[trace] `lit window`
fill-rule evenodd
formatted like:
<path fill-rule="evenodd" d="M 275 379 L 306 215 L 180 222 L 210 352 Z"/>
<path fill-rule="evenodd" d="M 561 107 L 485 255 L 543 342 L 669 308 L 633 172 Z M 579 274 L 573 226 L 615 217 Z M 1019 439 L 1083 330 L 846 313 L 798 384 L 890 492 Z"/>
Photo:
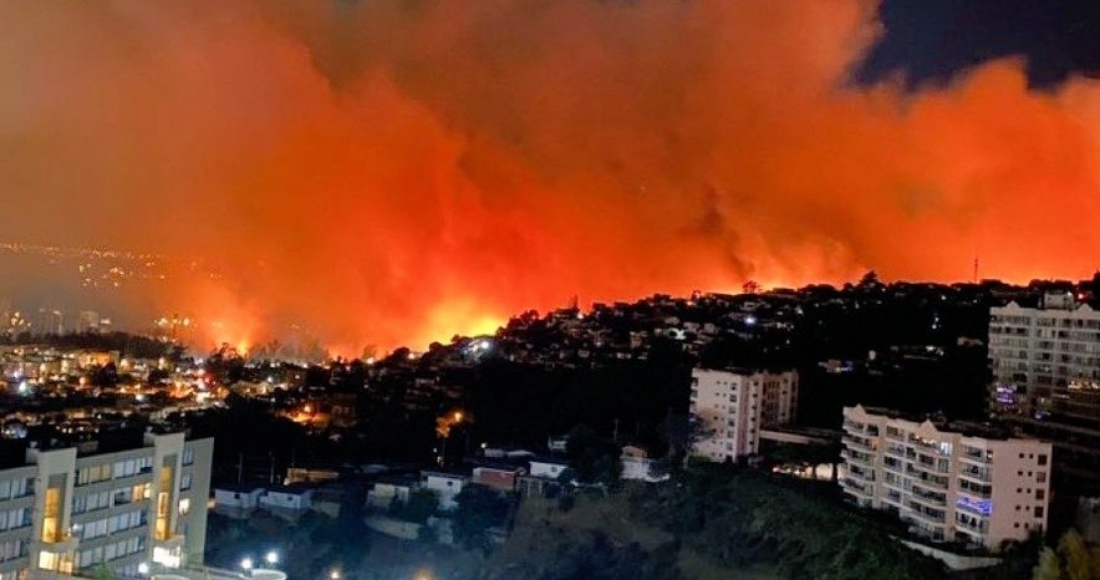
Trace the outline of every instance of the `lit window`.
<path fill-rule="evenodd" d="M 44 570 L 56 570 L 58 566 L 58 562 L 59 558 L 57 553 L 45 551 L 41 551 L 39 556 L 38 567 Z"/>
<path fill-rule="evenodd" d="M 179 515 L 183 516 L 188 514 L 190 510 L 191 505 L 191 501 L 188 497 L 180 500 L 179 505 Z"/>

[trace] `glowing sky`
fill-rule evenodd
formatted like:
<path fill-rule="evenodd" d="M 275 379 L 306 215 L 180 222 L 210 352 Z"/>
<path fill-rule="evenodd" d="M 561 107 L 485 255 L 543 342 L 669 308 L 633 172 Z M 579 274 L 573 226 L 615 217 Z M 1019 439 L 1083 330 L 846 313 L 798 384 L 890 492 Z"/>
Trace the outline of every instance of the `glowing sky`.
<path fill-rule="evenodd" d="M 842 281 L 872 267 L 887 279 L 969 280 L 977 254 L 985 277 L 1091 276 L 1100 240 L 1100 84 L 1076 76 L 1046 92 L 1029 91 L 1023 63 L 1012 59 L 987 62 L 944 83 L 908 91 L 903 81 L 852 82 L 852 74 L 882 35 L 876 3 L 857 0 L 555 0 L 296 0 L 52 2 L 0 2 L 0 185 L 6 209 L 0 222 L 11 239 L 77 246 L 123 247 L 208 258 L 224 266 L 225 279 L 178 279 L 145 298 L 158 309 L 222 323 L 207 339 L 252 342 L 278 335 L 292 323 L 308 324 L 326 344 L 355 355 L 366 343 L 388 347 L 489 330 L 513 312 L 583 301 L 633 298 L 658 291 L 735 290 L 748 278 L 768 285 Z"/>

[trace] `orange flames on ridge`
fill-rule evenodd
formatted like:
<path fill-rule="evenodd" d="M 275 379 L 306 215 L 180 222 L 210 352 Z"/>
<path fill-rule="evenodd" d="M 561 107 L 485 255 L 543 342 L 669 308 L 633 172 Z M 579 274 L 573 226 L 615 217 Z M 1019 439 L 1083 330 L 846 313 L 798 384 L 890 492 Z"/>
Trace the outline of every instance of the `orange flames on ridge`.
<path fill-rule="evenodd" d="M 982 67 L 948 87 L 906 93 L 898 84 L 852 87 L 847 74 L 879 32 L 873 2 L 857 0 L 728 0 L 601 2 L 590 0 L 420 0 L 416 2 L 280 2 L 238 1 L 205 10 L 202 3 L 0 3 L 0 80 L 24 89 L 0 96 L 0 147 L 0 177 L 23 209 L 12 235 L 37 236 L 40 223 L 60 223 L 71 239 L 217 257 L 224 265 L 225 279 L 178 283 L 153 300 L 219 324 L 200 339 L 249 346 L 307 327 L 319 342 L 356 356 L 366 344 L 385 349 L 489 331 L 515 312 L 561 306 L 578 294 L 583 301 L 629 299 L 655 292 L 738 289 L 746 279 L 785 285 L 849 280 L 870 267 L 890 279 L 968 280 L 977 254 L 983 275 L 1014 280 L 1091 275 L 1100 236 L 1100 84 L 1074 79 L 1055 93 L 1030 92 L 1019 63 L 1002 60 Z"/>

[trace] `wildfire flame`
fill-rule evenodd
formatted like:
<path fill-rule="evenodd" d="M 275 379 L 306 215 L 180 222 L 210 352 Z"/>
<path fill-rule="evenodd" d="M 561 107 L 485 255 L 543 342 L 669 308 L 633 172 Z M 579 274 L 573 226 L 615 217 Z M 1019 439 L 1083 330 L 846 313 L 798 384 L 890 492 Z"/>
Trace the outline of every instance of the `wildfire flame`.
<path fill-rule="evenodd" d="M 329 345 L 357 357 L 368 344 L 384 350 L 491 331 L 514 313 L 566 305 L 575 294 L 586 302 L 631 299 L 656 292 L 735 291 L 751 278 L 767 286 L 853 280 L 870 268 L 886 279 L 965 280 L 979 254 L 982 275 L 1013 280 L 1091 275 L 1100 241 L 1100 82 L 1076 77 L 1054 92 L 1031 92 L 1019 61 L 995 61 L 946 86 L 911 91 L 897 82 L 859 87 L 848 74 L 881 32 L 874 1 L 856 0 L 729 0 L 602 2 L 595 0 L 426 0 L 414 3 L 239 0 L 201 11 L 173 2 L 0 2 L 0 78 L 21 89 L 0 96 L 0 130 L 8 156 L 0 164 L 0 180 L 18 197 L 21 219 L 9 223 L 10 235 L 34 240 L 48 222 L 73 246 L 147 247 L 166 254 L 207 256 L 222 274 L 164 282 L 148 294 L 149 307 L 222 323 L 194 330 L 196 342 L 252 346 L 271 340 Z"/>

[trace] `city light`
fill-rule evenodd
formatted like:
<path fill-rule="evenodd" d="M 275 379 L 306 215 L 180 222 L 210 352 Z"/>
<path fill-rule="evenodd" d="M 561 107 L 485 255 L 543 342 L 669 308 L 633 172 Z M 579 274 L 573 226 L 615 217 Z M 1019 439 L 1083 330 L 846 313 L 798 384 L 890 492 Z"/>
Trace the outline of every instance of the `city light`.
<path fill-rule="evenodd" d="M 253 560 L 249 557 L 244 557 L 240 563 L 240 567 L 247 572 L 252 570 L 254 566 Z"/>
<path fill-rule="evenodd" d="M 276 551 L 272 550 L 267 553 L 264 558 L 266 563 L 273 566 L 279 562 L 279 555 Z"/>
<path fill-rule="evenodd" d="M 338 580 L 341 578 L 341 574 L 339 570 L 338 569 L 334 569 L 330 571 L 329 575 L 329 579 L 332 580 Z"/>
<path fill-rule="evenodd" d="M 147 575 L 150 570 L 149 563 L 143 562 L 138 565 L 138 573 L 141 575 Z"/>

